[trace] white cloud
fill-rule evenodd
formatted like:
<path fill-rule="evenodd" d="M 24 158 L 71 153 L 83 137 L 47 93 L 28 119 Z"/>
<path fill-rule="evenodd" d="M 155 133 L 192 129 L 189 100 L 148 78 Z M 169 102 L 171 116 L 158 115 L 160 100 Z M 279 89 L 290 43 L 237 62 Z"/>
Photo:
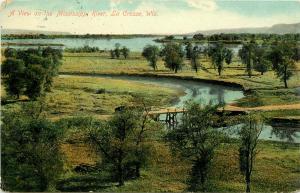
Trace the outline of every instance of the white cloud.
<path fill-rule="evenodd" d="M 186 0 L 189 6 L 195 8 L 200 9 L 206 11 L 213 11 L 217 9 L 217 5 L 215 1 L 216 0 Z"/>

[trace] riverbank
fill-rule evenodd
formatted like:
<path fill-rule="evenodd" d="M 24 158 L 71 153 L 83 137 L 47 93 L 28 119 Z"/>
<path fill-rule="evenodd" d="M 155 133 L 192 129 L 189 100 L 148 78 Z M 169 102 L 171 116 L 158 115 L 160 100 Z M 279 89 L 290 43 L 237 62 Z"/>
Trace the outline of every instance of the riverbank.
<path fill-rule="evenodd" d="M 132 53 L 128 59 L 110 59 L 109 53 L 92 54 L 79 54 L 65 53 L 64 58 L 64 63 L 59 73 L 66 74 L 89 75 L 122 75 L 135 76 L 168 77 L 172 78 L 185 79 L 202 82 L 206 82 L 225 85 L 243 89 L 246 97 L 235 102 L 235 106 L 246 107 L 252 107 L 270 105 L 279 105 L 299 103 L 300 99 L 297 90 L 300 86 L 300 63 L 296 63 L 297 70 L 292 78 L 288 82 L 289 88 L 285 89 L 282 83 L 271 70 L 262 75 L 253 71 L 253 75 L 250 79 L 246 74 L 244 66 L 240 62 L 238 58 L 234 58 L 233 62 L 230 66 L 226 65 L 221 76 L 218 76 L 216 70 L 212 68 L 209 59 L 204 58 L 200 60 L 201 68 L 197 74 L 192 70 L 187 60 L 185 61 L 185 65 L 182 70 L 175 74 L 167 69 L 165 67 L 162 60 L 158 60 L 158 70 L 155 71 L 151 69 L 146 60 L 137 52 Z M 276 116 L 300 116 L 300 112 L 285 112 L 277 111 Z"/>

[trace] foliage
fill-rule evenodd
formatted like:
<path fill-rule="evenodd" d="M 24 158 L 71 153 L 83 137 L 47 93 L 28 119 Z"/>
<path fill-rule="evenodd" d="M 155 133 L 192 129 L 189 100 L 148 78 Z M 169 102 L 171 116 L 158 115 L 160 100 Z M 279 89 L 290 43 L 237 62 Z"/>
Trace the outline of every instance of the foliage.
<path fill-rule="evenodd" d="M 223 72 L 224 66 L 224 60 L 232 60 L 228 57 L 230 57 L 228 49 L 224 47 L 225 46 L 221 43 L 219 42 L 213 45 L 213 46 L 209 48 L 208 55 L 211 57 L 212 63 L 217 70 L 220 77 L 222 70 Z"/>
<path fill-rule="evenodd" d="M 253 58 L 255 57 L 254 54 L 254 50 L 256 47 L 257 46 L 256 43 L 251 41 L 252 42 L 246 43 L 244 43 L 242 48 L 240 49 L 238 54 L 241 59 L 242 63 L 246 65 L 246 71 L 250 79 L 252 75 L 253 63 Z"/>
<path fill-rule="evenodd" d="M 15 49 L 11 48 L 9 48 L 9 47 L 4 50 L 4 56 L 7 58 L 11 58 L 9 57 L 13 58 L 16 57 L 17 54 Z"/>
<path fill-rule="evenodd" d="M 293 75 L 296 69 L 295 62 L 295 53 L 293 50 L 293 46 L 288 42 L 279 42 L 272 46 L 272 49 L 269 55 L 269 60 L 271 61 L 273 68 L 277 75 L 284 83 L 285 88 L 287 88 L 288 87 L 287 82 Z"/>
<path fill-rule="evenodd" d="M 129 55 L 130 51 L 127 47 L 124 46 L 121 50 L 121 52 L 125 59 L 127 59 Z"/>
<path fill-rule="evenodd" d="M 217 110 L 217 106 L 207 106 L 203 108 L 199 105 L 195 103 L 190 103 L 187 107 L 187 111 L 182 117 L 180 125 L 172 130 L 167 134 L 167 139 L 171 144 L 171 148 L 179 151 L 183 158 L 190 160 L 192 164 L 192 168 L 190 174 L 190 178 L 189 183 L 191 191 L 203 191 L 207 188 L 206 184 L 211 164 L 214 154 L 215 149 L 216 149 L 220 142 L 220 138 L 221 134 L 213 127 L 220 118 L 215 114 Z"/>
<path fill-rule="evenodd" d="M 190 60 L 192 58 L 193 46 L 190 42 L 188 42 L 185 47 L 186 58 Z"/>
<path fill-rule="evenodd" d="M 239 157 L 240 169 L 241 173 L 245 176 L 246 190 L 246 192 L 250 192 L 251 175 L 253 170 L 255 158 L 257 154 L 257 149 L 258 139 L 262 130 L 263 126 L 263 122 L 260 116 L 258 115 L 257 115 L 250 114 L 245 116 L 244 123 L 245 125 L 242 127 L 239 133 L 240 139 Z"/>
<path fill-rule="evenodd" d="M 153 45 L 148 45 L 143 49 L 142 56 L 145 57 L 149 62 L 151 67 L 155 70 L 157 70 L 157 61 L 159 57 L 159 48 L 157 46 Z"/>
<path fill-rule="evenodd" d="M 182 49 L 181 45 L 174 43 L 168 43 L 166 44 L 165 44 L 161 52 L 161 54 L 165 63 L 165 66 L 176 73 L 182 68 L 183 62 L 184 53 Z"/>
<path fill-rule="evenodd" d="M 257 46 L 254 50 L 253 67 L 256 71 L 260 72 L 262 76 L 265 72 L 267 72 L 270 67 L 270 63 L 267 57 L 267 53 L 266 48 L 265 48 L 261 46 Z"/>
<path fill-rule="evenodd" d="M 49 47 L 44 49 L 39 48 L 37 49 L 17 50 L 13 51 L 16 52 L 15 58 L 10 57 L 6 59 L 1 67 L 2 69 L 2 73 L 6 78 L 4 82 L 6 86 L 6 90 L 10 95 L 19 97 L 22 94 L 26 94 L 30 99 L 35 99 L 40 96 L 46 92 L 51 90 L 52 83 L 53 81 L 53 77 L 57 75 L 59 67 L 61 63 L 62 55 L 61 51 Z"/>
<path fill-rule="evenodd" d="M 115 44 L 115 49 L 114 50 L 116 58 L 120 58 L 121 51 L 120 50 L 120 46 L 122 46 L 118 43 Z"/>
<path fill-rule="evenodd" d="M 4 83 L 6 86 L 5 88 L 7 93 L 12 96 L 17 96 L 18 99 L 23 92 L 24 92 L 25 86 L 25 81 L 26 83 L 25 76 L 25 65 L 23 61 L 18 59 L 12 58 L 7 58 L 3 63 L 1 66 L 1 70 L 3 75 L 7 77 L 8 78 L 4 79 Z"/>
<path fill-rule="evenodd" d="M 193 37 L 193 39 L 200 40 L 204 40 L 205 38 L 203 34 L 199 33 L 197 35 L 196 33 Z"/>
<path fill-rule="evenodd" d="M 197 74 L 198 70 L 199 66 L 200 66 L 199 59 L 201 51 L 201 49 L 197 46 L 195 46 L 192 48 L 191 55 L 190 55 L 192 70 L 193 68 L 196 72 Z"/>
<path fill-rule="evenodd" d="M 225 52 L 225 61 L 227 65 L 228 63 L 228 65 L 232 63 L 233 55 L 233 51 L 229 49 L 226 49 Z"/>
<path fill-rule="evenodd" d="M 114 59 L 116 57 L 115 54 L 114 50 L 110 50 L 110 55 L 111 59 Z"/>
<path fill-rule="evenodd" d="M 66 48 L 65 50 L 66 52 L 77 53 L 91 53 L 98 52 L 101 50 L 97 47 L 90 47 L 89 45 L 85 45 L 85 46 L 77 48 Z"/>
<path fill-rule="evenodd" d="M 62 162 L 61 155 L 59 151 L 59 142 L 60 130 L 52 123 L 45 119 L 40 117 L 40 108 L 35 103 L 31 102 L 24 107 L 22 111 L 7 111 L 3 112 L 1 135 L 2 140 L 1 141 L 1 178 L 2 188 L 7 191 L 17 191 L 22 192 L 31 191 L 35 191 L 35 192 L 48 190 L 50 184 L 53 184 L 62 171 Z"/>
<path fill-rule="evenodd" d="M 109 168 L 120 186 L 124 185 L 124 181 L 129 178 L 140 176 L 140 168 L 147 163 L 150 154 L 149 147 L 145 142 L 147 126 L 149 122 L 148 118 L 141 109 L 129 107 L 120 107 L 109 121 L 98 126 L 99 127 L 88 128 L 88 138 L 90 142 L 101 154 L 103 158 L 102 161 L 106 168 Z"/>

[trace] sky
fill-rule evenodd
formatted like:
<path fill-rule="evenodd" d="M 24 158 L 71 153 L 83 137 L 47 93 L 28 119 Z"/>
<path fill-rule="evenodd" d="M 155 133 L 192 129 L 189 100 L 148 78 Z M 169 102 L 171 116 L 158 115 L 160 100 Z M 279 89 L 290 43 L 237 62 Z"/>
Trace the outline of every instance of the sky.
<path fill-rule="evenodd" d="M 36 30 L 68 32 L 78 34 L 84 34 L 88 33 L 93 34 L 177 34 L 188 33 L 200 30 L 222 29 L 248 27 L 261 27 L 270 26 L 280 23 L 300 23 L 300 0 L 69 0 L 65 1 L 61 0 L 0 0 L 1 5 L 0 12 L 0 23 L 3 29 L 19 29 Z M 93 15 L 93 12 L 98 12 L 97 16 Z M 25 12 L 31 14 L 26 16 Z"/>

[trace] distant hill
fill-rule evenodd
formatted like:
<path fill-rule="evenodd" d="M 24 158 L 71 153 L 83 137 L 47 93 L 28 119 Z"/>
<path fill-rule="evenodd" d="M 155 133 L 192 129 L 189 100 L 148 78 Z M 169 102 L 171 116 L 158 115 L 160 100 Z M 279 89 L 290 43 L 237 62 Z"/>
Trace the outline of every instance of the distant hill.
<path fill-rule="evenodd" d="M 16 35 L 21 34 L 37 34 L 54 35 L 59 35 L 57 34 L 68 35 L 72 33 L 64 32 L 50 31 L 30 30 L 14 29 L 2 29 L 2 34 L 18 34 Z"/>
<path fill-rule="evenodd" d="M 251 28 L 239 28 L 225 29 L 209 30 L 203 31 L 199 31 L 188 34 L 189 35 L 193 35 L 199 33 L 201 33 L 205 35 L 217 34 L 224 33 L 254 33 L 254 34 L 258 33 L 277 34 L 283 34 L 296 33 L 300 33 L 300 23 L 296 23 L 294 24 L 277 24 L 270 27 Z"/>

